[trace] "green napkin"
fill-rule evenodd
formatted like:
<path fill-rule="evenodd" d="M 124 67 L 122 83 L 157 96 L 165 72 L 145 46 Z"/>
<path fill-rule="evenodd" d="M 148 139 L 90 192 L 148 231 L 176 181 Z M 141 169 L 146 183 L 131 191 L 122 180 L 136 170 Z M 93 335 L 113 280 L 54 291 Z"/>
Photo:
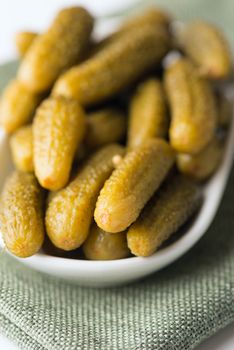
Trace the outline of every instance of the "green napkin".
<path fill-rule="evenodd" d="M 0 331 L 17 343 L 20 348 L 32 350 L 156 350 L 185 350 L 192 349 L 203 340 L 234 320 L 234 217 L 233 213 L 234 191 L 234 170 L 233 170 L 225 196 L 216 218 L 207 233 L 193 249 L 178 261 L 160 272 L 128 286 L 106 289 L 85 288 L 32 271 L 10 257 L 4 252 L 0 252 Z M 231 6 L 232 0 L 220 1 L 208 0 L 184 1 L 174 0 L 170 2 L 173 11 L 177 11 L 183 19 L 188 14 L 192 17 L 203 14 L 207 17 L 218 18 L 225 26 L 227 33 L 231 33 L 233 26 L 230 19 L 233 12 Z M 16 64 L 9 64 L 0 68 L 0 88 L 14 73 Z M 165 6 L 169 1 L 157 1 Z"/>

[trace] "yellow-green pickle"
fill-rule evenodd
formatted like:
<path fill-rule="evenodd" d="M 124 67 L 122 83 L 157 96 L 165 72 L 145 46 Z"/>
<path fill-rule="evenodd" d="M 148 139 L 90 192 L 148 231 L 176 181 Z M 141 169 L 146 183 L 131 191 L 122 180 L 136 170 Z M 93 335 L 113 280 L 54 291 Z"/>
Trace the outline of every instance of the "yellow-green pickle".
<path fill-rule="evenodd" d="M 221 30 L 214 25 L 203 21 L 195 21 L 185 25 L 184 29 L 180 30 L 178 34 L 178 40 L 179 44 L 188 56 L 192 59 L 199 69 L 199 72 L 205 77 L 213 79 L 218 79 L 227 77 L 231 70 L 231 51 L 227 42 Z"/>
<path fill-rule="evenodd" d="M 214 135 L 217 123 L 217 109 L 214 94 L 208 81 L 198 75 L 196 69 L 188 59 L 180 58 L 166 69 L 164 80 L 167 95 L 171 112 L 171 122 L 169 131 L 170 141 L 173 148 L 178 152 L 192 154 L 197 154 L 210 142 Z"/>
<path fill-rule="evenodd" d="M 162 25 L 163 26 L 168 27 L 171 21 L 171 16 L 165 11 L 159 8 L 155 7 L 152 7 L 147 9 L 141 14 L 136 14 L 132 16 L 131 16 L 121 25 L 120 26 L 119 31 L 124 30 L 133 29 L 131 28 L 141 27 L 142 25 L 150 23 L 156 26 L 158 25 Z"/>
<path fill-rule="evenodd" d="M 156 139 L 152 139 L 128 152 L 124 158 L 106 182 L 100 193 L 96 206 L 95 213 L 95 221 L 99 227 L 108 232 L 119 232 L 123 231 L 133 222 L 137 219 L 143 207 L 160 185 L 173 164 L 174 160 L 174 154 L 170 146 L 164 140 Z"/>
<path fill-rule="evenodd" d="M 128 147 L 132 148 L 137 146 L 149 139 L 155 137 L 163 138 L 167 135 L 169 123 L 166 108 L 165 98 L 162 86 L 159 80 L 151 78 L 139 85 L 130 103 L 130 113 L 128 129 Z"/>
<path fill-rule="evenodd" d="M 15 39 L 15 44 L 18 52 L 20 56 L 21 57 L 25 56 L 26 53 L 32 44 L 34 40 L 38 35 L 37 33 L 33 32 L 27 32 L 23 31 L 16 34 Z"/>
<path fill-rule="evenodd" d="M 153 7 L 144 11 L 143 14 L 135 14 L 121 24 L 118 30 L 103 38 L 101 41 L 97 42 L 93 49 L 93 55 L 101 50 L 106 46 L 112 43 L 115 39 L 124 34 L 130 30 L 135 28 L 139 28 L 146 24 L 151 24 L 155 26 L 163 26 L 167 30 L 171 21 L 171 18 L 168 13 L 158 8 Z"/>
<path fill-rule="evenodd" d="M 41 100 L 40 96 L 33 93 L 19 81 L 15 79 L 10 82 L 4 90 L 1 97 L 0 104 L 0 126 L 3 127 L 6 132 L 11 133 L 15 131 L 22 126 L 30 122 L 37 107 Z"/>
<path fill-rule="evenodd" d="M 66 185 L 69 179 L 72 163 L 77 149 L 81 143 L 85 134 L 86 121 L 84 112 L 77 101 L 72 100 L 61 97 L 53 98 L 52 97 L 44 101 L 37 110 L 33 125 L 34 150 L 33 154 L 35 173 L 42 187 L 52 190 L 56 190 L 60 189 Z"/>
<path fill-rule="evenodd" d="M 78 173 L 74 180 L 66 187 L 52 196 L 46 213 L 46 227 L 48 235 L 50 239 L 56 247 L 66 250 L 72 250 L 77 248 L 84 242 L 88 235 L 91 222 L 92 222 L 96 201 L 101 188 L 106 180 L 110 175 L 114 167 L 112 159 L 116 155 L 123 155 L 124 151 L 124 148 L 118 145 L 113 144 L 104 147 L 92 155 L 85 163 Z"/>
<path fill-rule="evenodd" d="M 176 232 L 181 225 L 185 223 L 188 219 L 198 208 L 201 201 L 201 195 L 200 188 L 190 180 L 180 175 L 177 175 L 173 178 L 169 178 L 159 191 L 154 196 L 146 206 L 137 220 L 129 229 L 127 233 L 127 237 L 128 247 L 134 255 L 144 257 L 152 255 L 160 246 L 163 242 Z"/>
<path fill-rule="evenodd" d="M 14 164 L 17 169 L 21 171 L 31 172 L 34 170 L 33 157 L 33 140 L 32 127 L 33 126 L 29 125 L 19 129 L 11 136 L 10 140 L 10 144 L 11 152 Z"/>
<path fill-rule="evenodd" d="M 214 173 L 218 167 L 221 161 L 224 150 L 224 144 L 216 135 L 212 141 L 208 145 L 208 146 L 197 155 L 181 154 L 177 154 L 177 166 L 181 173 L 183 173 L 198 181 L 203 181 L 210 177 Z"/>
<path fill-rule="evenodd" d="M 122 35 L 115 40 L 98 53 L 82 64 L 74 67 L 69 70 L 58 79 L 53 90 L 54 94 L 76 98 L 84 105 L 91 105 L 102 101 L 115 95 L 126 88 L 150 69 L 156 66 L 167 52 L 169 48 L 169 36 L 167 32 L 164 28 L 147 24 L 139 28 L 135 28 Z"/>
<path fill-rule="evenodd" d="M 89 40 L 93 25 L 93 19 L 89 13 L 84 9 L 80 7 L 71 7 L 60 11 L 47 31 L 36 38 L 26 54 L 19 69 L 18 77 L 30 90 L 38 92 L 43 92 L 49 90 L 57 78 L 62 72 L 81 60 L 89 44 Z"/>
<path fill-rule="evenodd" d="M 126 124 L 127 118 L 122 112 L 117 109 L 113 108 L 105 108 L 89 114 L 87 120 L 87 134 L 85 138 L 85 145 L 89 150 L 96 149 L 106 144 L 111 143 L 122 141 L 124 137 L 126 132 Z"/>
<path fill-rule="evenodd" d="M 83 250 L 86 257 L 91 260 L 112 260 L 125 258 L 129 256 L 130 254 L 127 244 L 126 232 L 122 232 L 118 234 L 113 234 L 106 232 L 101 229 L 94 223 L 91 227 L 88 237 L 83 246 Z"/>
<path fill-rule="evenodd" d="M 44 239 L 43 205 L 43 192 L 33 174 L 14 171 L 7 179 L 4 185 L 3 191 L 1 195 L 1 207 L 0 212 L 1 232 L 6 246 L 11 253 L 19 257 L 25 258 L 36 254 L 41 247 Z"/>

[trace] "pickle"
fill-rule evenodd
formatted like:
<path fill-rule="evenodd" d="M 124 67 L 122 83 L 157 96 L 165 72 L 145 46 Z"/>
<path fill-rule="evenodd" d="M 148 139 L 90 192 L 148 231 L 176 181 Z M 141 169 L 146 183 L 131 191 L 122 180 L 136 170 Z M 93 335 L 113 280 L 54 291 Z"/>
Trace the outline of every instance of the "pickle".
<path fill-rule="evenodd" d="M 123 147 L 113 144 L 104 147 L 92 155 L 86 162 L 78 173 L 74 180 L 65 188 L 53 195 L 50 199 L 46 215 L 46 226 L 48 235 L 53 244 L 57 247 L 66 250 L 72 250 L 78 248 L 86 240 L 93 217 L 96 202 L 99 192 L 107 178 L 109 177 L 114 167 L 112 160 L 113 157 L 118 154 L 122 155 L 124 151 Z"/>
<path fill-rule="evenodd" d="M 85 132 L 85 117 L 84 112 L 78 103 L 78 102 L 61 97 L 53 98 L 51 97 L 44 101 L 37 110 L 34 120 L 33 125 L 34 151 L 33 154 L 35 170 L 35 173 L 42 187 L 52 190 L 58 190 L 65 186 L 68 181 L 73 160 L 77 149 L 83 139 Z"/>
<path fill-rule="evenodd" d="M 154 137 L 164 138 L 167 134 L 169 123 L 167 114 L 166 109 L 165 99 L 161 84 L 158 80 L 152 78 L 140 84 L 135 93 L 130 104 L 130 118 L 128 132 L 128 146 L 131 148 L 137 146 L 141 144 L 147 140 Z"/>
<path fill-rule="evenodd" d="M 33 141 L 32 126 L 31 125 L 27 126 L 26 126 L 19 129 L 11 136 L 10 140 L 10 144 L 13 161 L 16 168 L 21 171 L 29 172 L 33 172 L 34 168 L 33 161 Z"/>
<path fill-rule="evenodd" d="M 231 70 L 231 52 L 228 43 L 220 29 L 209 23 L 201 21 L 194 21 L 187 25 L 182 30 L 178 32 L 178 41 L 181 47 L 185 52 L 194 62 L 198 67 L 201 74 L 207 78 L 218 79 L 227 77 Z"/>
<path fill-rule="evenodd" d="M 138 27 L 138 28 L 142 26 L 143 25 L 150 23 L 154 25 L 162 25 L 166 27 L 168 27 L 171 21 L 171 18 L 169 14 L 165 11 L 161 9 L 155 7 L 151 7 L 146 10 L 141 14 L 139 14 L 132 16 L 121 25 L 119 30 L 127 30 Z"/>
<path fill-rule="evenodd" d="M 133 255 L 145 257 L 152 255 L 160 246 L 165 241 L 183 225 L 198 208 L 201 202 L 201 193 L 199 187 L 186 178 L 180 175 L 176 175 L 174 178 L 170 178 L 154 196 L 146 206 L 137 220 L 129 229 L 127 233 L 127 239 L 128 245 Z"/>
<path fill-rule="evenodd" d="M 224 95 L 220 94 L 217 99 L 218 109 L 218 126 L 222 128 L 224 128 L 228 127 L 231 121 L 233 112 L 233 107 L 231 101 Z"/>
<path fill-rule="evenodd" d="M 100 193 L 96 206 L 95 213 L 95 220 L 98 226 L 104 230 L 112 233 L 124 231 L 130 224 L 136 220 L 145 204 L 158 188 L 173 164 L 174 160 L 174 154 L 170 146 L 164 140 L 158 139 L 152 139 L 130 151 L 120 163 L 106 182 Z"/>
<path fill-rule="evenodd" d="M 87 123 L 88 127 L 87 134 L 85 140 L 85 144 L 89 150 L 96 149 L 106 144 L 121 141 L 125 135 L 126 131 L 126 118 L 124 114 L 120 111 L 116 109 L 112 108 L 105 108 L 92 113 L 88 116 Z"/>
<path fill-rule="evenodd" d="M 181 154 L 177 154 L 177 166 L 181 173 L 183 173 L 198 181 L 203 181 L 210 177 L 215 171 L 218 167 L 221 161 L 224 149 L 224 143 L 220 141 L 216 135 L 212 141 L 208 145 L 208 146 L 197 155 Z"/>
<path fill-rule="evenodd" d="M 84 255 L 82 250 L 80 249 L 69 251 L 65 251 L 54 246 L 50 240 L 49 239 L 47 235 L 46 234 L 45 239 L 42 248 L 43 253 L 50 256 L 54 256 L 62 258 L 71 259 L 84 259 Z"/>
<path fill-rule="evenodd" d="M 149 24 L 141 27 L 130 30 L 124 35 L 122 35 L 101 51 L 82 64 L 72 68 L 63 74 L 56 83 L 53 92 L 55 94 L 62 95 L 75 98 L 79 100 L 82 105 L 89 105 L 100 102 L 115 95 L 127 87 L 151 68 L 157 65 L 169 49 L 169 35 L 163 28 L 154 26 Z"/>
<path fill-rule="evenodd" d="M 34 32 L 28 32 L 23 31 L 16 34 L 15 39 L 15 44 L 18 52 L 20 56 L 21 57 L 25 56 L 26 53 L 32 44 L 35 38 L 38 37 L 38 34 Z"/>
<path fill-rule="evenodd" d="M 139 14 L 131 16 L 128 20 L 124 21 L 122 25 L 118 29 L 118 30 L 105 37 L 100 41 L 93 47 L 92 54 L 95 54 L 99 52 L 107 46 L 122 35 L 132 29 L 139 28 L 147 24 L 151 24 L 155 26 L 163 26 L 168 29 L 171 20 L 170 16 L 163 10 L 158 8 L 152 7 L 143 12 L 143 14 Z"/>
<path fill-rule="evenodd" d="M 172 64 L 166 69 L 165 76 L 165 86 L 171 111 L 172 117 L 169 133 L 171 145 L 177 152 L 184 153 L 194 154 L 198 153 L 210 142 L 214 135 L 217 123 L 217 110 L 215 102 L 214 94 L 208 82 L 197 74 L 197 71 L 189 60 L 181 58 Z"/>
<path fill-rule="evenodd" d="M 23 173 L 15 171 L 6 181 L 3 190 L 1 197 L 1 209 L 0 213 L 1 231 L 4 241 L 9 251 L 16 256 L 24 258 L 31 256 L 36 253 L 41 248 L 44 238 L 43 209 L 43 192 L 38 183 L 34 175 L 29 173 Z"/>
<path fill-rule="evenodd" d="M 91 260 L 111 260 L 120 259 L 128 257 L 130 253 L 127 245 L 126 232 L 122 232 L 118 234 L 113 234 L 106 232 L 101 229 L 94 223 L 91 228 L 89 235 L 83 246 L 83 250 L 86 257 Z"/>
<path fill-rule="evenodd" d="M 57 78 L 62 72 L 81 60 L 89 43 L 89 39 L 93 25 L 93 20 L 89 13 L 84 9 L 80 7 L 70 7 L 59 12 L 52 24 L 46 33 L 39 36 L 33 43 L 24 58 L 19 69 L 18 78 L 29 88 L 33 91 L 42 92 L 49 90 Z"/>
<path fill-rule="evenodd" d="M 0 102 L 0 125 L 4 128 L 6 132 L 11 133 L 15 131 L 22 126 L 26 124 L 31 120 L 36 109 L 42 98 L 33 93 L 24 86 L 21 82 L 17 80 L 12 80 L 8 85 L 3 92 Z"/>

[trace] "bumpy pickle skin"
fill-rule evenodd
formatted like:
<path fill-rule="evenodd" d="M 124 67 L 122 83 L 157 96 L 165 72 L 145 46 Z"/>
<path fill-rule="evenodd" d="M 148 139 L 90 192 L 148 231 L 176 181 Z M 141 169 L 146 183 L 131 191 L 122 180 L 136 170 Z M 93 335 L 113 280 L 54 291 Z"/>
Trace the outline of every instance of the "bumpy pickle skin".
<path fill-rule="evenodd" d="M 185 52 L 197 66 L 202 75 L 210 79 L 221 79 L 226 77 L 230 74 L 231 68 L 231 52 L 228 43 L 221 30 L 214 25 L 203 21 L 195 21 L 185 25 L 184 29 L 178 31 L 178 43 Z"/>
<path fill-rule="evenodd" d="M 20 57 L 24 57 L 26 53 L 32 44 L 34 40 L 38 37 L 38 34 L 34 32 L 23 31 L 18 33 L 17 33 L 15 37 L 15 42 L 16 48 L 20 56 Z"/>
<path fill-rule="evenodd" d="M 221 161 L 224 150 L 224 143 L 220 141 L 216 135 L 212 141 L 208 145 L 208 146 L 197 155 L 181 154 L 177 154 L 177 166 L 180 172 L 188 176 L 197 181 L 203 181 L 209 178 L 217 169 Z"/>
<path fill-rule="evenodd" d="M 87 259 L 94 260 L 113 260 L 125 258 L 129 256 L 130 252 L 127 245 L 126 232 L 122 232 L 117 235 L 106 232 L 101 229 L 94 223 L 91 227 L 90 232 L 87 239 L 82 247 L 85 255 Z"/>
<path fill-rule="evenodd" d="M 53 195 L 50 199 L 46 214 L 46 227 L 49 238 L 55 246 L 64 250 L 72 250 L 81 246 L 88 236 L 90 225 L 92 221 L 96 202 L 99 192 L 107 178 L 109 177 L 114 167 L 112 159 L 115 155 L 123 155 L 124 151 L 123 147 L 113 144 L 104 147 L 92 155 L 85 163 L 78 173 L 74 180 L 65 188 Z"/>
<path fill-rule="evenodd" d="M 36 254 L 41 247 L 44 239 L 43 207 L 43 192 L 33 174 L 20 172 L 15 171 L 15 172 L 11 174 L 5 183 L 1 197 L 1 205 L 0 216 L 2 236 L 8 250 L 13 254 L 21 258 L 25 258 Z"/>
<path fill-rule="evenodd" d="M 185 58 L 181 58 L 166 68 L 164 79 L 165 84 L 165 89 L 168 99 L 171 112 L 171 122 L 169 130 L 170 143 L 175 150 L 180 153 L 197 154 L 210 142 L 214 135 L 217 123 L 217 107 L 216 107 L 214 94 L 208 81 L 198 75 L 197 71 L 191 62 Z"/>
<path fill-rule="evenodd" d="M 57 78 L 62 72 L 81 60 L 89 44 L 89 40 L 93 25 L 93 19 L 89 13 L 84 9 L 80 7 L 72 7 L 61 10 L 56 17 L 47 32 L 37 37 L 32 44 L 24 58 L 19 69 L 18 77 L 30 90 L 38 92 L 43 92 L 49 90 Z"/>
<path fill-rule="evenodd" d="M 57 81 L 53 90 L 53 94 L 68 96 L 79 100 L 82 105 L 91 105 L 102 101 L 115 95 L 126 88 L 147 71 L 157 65 L 168 51 L 170 38 L 169 35 L 164 28 L 159 27 L 148 24 L 141 27 L 130 30 L 124 35 L 122 35 L 98 53 L 82 64 L 74 67 L 63 74 Z"/>
<path fill-rule="evenodd" d="M 113 108 L 106 108 L 93 112 L 88 115 L 87 122 L 87 133 L 85 139 L 85 145 L 89 150 L 93 150 L 105 145 L 109 143 L 113 143 L 121 141 L 124 137 L 126 133 L 126 116 L 120 110 Z"/>
<path fill-rule="evenodd" d="M 182 226 L 198 208 L 201 202 L 201 193 L 199 187 L 186 178 L 180 175 L 176 175 L 173 179 L 170 178 L 154 196 L 146 206 L 137 220 L 129 229 L 127 233 L 127 238 L 128 246 L 132 253 L 137 256 L 146 257 L 151 255 L 159 248 L 162 243 L 166 240 Z"/>
<path fill-rule="evenodd" d="M 164 140 L 158 139 L 150 140 L 130 151 L 126 155 L 121 161 L 110 177 L 106 182 L 100 193 L 96 206 L 94 215 L 97 225 L 104 230 L 108 232 L 115 233 L 123 231 L 133 222 L 137 219 L 143 207 L 153 194 L 158 188 L 172 166 L 174 162 L 174 153 L 171 148 Z"/>
<path fill-rule="evenodd" d="M 81 143 L 85 134 L 86 124 L 85 115 L 83 110 L 77 101 L 72 100 L 61 97 L 53 98 L 52 97 L 44 100 L 37 110 L 33 123 L 33 154 L 35 173 L 42 187 L 51 190 L 58 190 L 65 186 L 68 181 L 73 160 L 78 147 Z"/>
<path fill-rule="evenodd" d="M 167 115 L 165 98 L 161 83 L 158 79 L 150 78 L 139 85 L 130 103 L 130 112 L 128 132 L 128 147 L 131 148 L 135 147 L 143 143 L 147 140 L 154 137 L 164 138 L 167 134 L 169 125 L 168 115 Z"/>
<path fill-rule="evenodd" d="M 29 125 L 19 129 L 11 136 L 10 141 L 10 145 L 13 162 L 16 168 L 21 171 L 28 172 L 33 172 L 34 170 L 33 157 L 33 138 L 32 127 L 33 126 Z"/>
<path fill-rule="evenodd" d="M 12 80 L 7 86 L 3 92 L 0 101 L 0 126 L 4 128 L 7 133 L 11 133 L 15 131 L 22 126 L 26 124 L 31 120 L 36 109 L 41 100 L 40 96 L 33 93 L 18 80 Z"/>

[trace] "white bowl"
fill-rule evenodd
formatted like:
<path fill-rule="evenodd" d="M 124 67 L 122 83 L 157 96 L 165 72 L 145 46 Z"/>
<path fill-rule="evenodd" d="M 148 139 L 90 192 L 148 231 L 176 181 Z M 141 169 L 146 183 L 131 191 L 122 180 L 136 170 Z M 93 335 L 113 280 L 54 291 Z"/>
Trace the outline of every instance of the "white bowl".
<path fill-rule="evenodd" d="M 42 251 L 32 257 L 24 259 L 15 258 L 29 267 L 51 275 L 76 282 L 81 285 L 96 286 L 112 286 L 131 282 L 157 271 L 168 265 L 177 259 L 190 249 L 205 233 L 215 217 L 218 208 L 224 191 L 231 168 L 234 150 L 234 122 L 232 121 L 227 140 L 225 152 L 222 163 L 215 174 L 204 187 L 204 200 L 201 208 L 194 221 L 183 234 L 183 235 L 174 242 L 147 258 L 133 257 L 120 260 L 106 261 L 94 261 L 69 259 L 51 256 L 47 255 Z M 10 156 L 8 138 L 4 132 L 0 129 L 0 190 L 6 177 L 12 169 L 11 157 Z M 233 96 L 233 88 L 229 87 L 227 91 L 228 96 Z M 0 69 L 0 77 L 4 69 L 4 65 Z M 0 245 L 4 246 L 1 240 Z"/>

